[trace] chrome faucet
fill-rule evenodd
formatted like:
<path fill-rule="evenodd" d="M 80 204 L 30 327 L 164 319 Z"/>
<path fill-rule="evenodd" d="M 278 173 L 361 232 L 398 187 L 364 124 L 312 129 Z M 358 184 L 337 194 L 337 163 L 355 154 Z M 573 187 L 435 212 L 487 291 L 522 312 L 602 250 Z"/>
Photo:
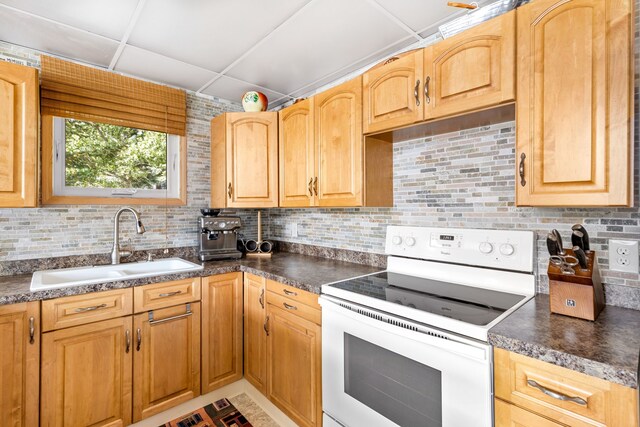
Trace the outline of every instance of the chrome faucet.
<path fill-rule="evenodd" d="M 111 254 L 111 264 L 119 264 L 121 257 L 126 257 L 132 254 L 132 250 L 121 250 L 119 242 L 119 225 L 120 217 L 123 212 L 127 211 L 131 212 L 134 216 L 136 221 L 136 230 L 137 234 L 142 234 L 145 232 L 145 228 L 141 221 L 140 222 L 140 217 L 137 211 L 130 207 L 123 207 L 116 212 L 114 220 L 114 233 L 113 237 L 114 239 L 113 246 Z"/>

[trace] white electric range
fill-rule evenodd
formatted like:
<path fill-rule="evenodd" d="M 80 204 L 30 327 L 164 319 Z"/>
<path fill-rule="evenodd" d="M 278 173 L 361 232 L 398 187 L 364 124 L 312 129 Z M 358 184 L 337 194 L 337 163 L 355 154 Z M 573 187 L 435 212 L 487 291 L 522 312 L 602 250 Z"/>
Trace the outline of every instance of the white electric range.
<path fill-rule="evenodd" d="M 487 341 L 488 330 L 535 295 L 534 256 L 534 233 L 526 231 L 400 227 L 391 226 L 387 228 L 386 252 L 389 256 L 387 271 L 322 286 L 320 302 L 323 308 L 323 405 L 325 426 L 357 427 L 361 426 L 488 427 L 493 425 L 492 351 Z"/>

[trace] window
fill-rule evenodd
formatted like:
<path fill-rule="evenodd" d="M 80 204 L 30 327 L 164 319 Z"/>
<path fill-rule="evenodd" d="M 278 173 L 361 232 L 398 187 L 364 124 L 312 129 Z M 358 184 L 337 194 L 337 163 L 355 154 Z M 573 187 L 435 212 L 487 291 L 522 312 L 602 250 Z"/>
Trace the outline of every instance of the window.
<path fill-rule="evenodd" d="M 158 199 L 158 204 L 167 199 L 181 199 L 182 161 L 182 140 L 181 136 L 123 126 L 67 118 L 53 117 L 53 189 L 53 197 L 80 197 L 108 199 Z M 89 199 L 87 203 L 99 201 Z"/>

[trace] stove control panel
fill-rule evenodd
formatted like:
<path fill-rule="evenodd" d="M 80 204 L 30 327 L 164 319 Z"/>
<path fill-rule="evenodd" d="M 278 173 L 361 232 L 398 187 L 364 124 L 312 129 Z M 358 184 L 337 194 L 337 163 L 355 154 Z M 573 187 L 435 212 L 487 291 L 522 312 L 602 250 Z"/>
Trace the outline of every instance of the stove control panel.
<path fill-rule="evenodd" d="M 460 264 L 528 272 L 532 272 L 534 263 L 534 233 L 529 231 L 477 229 L 438 228 L 422 227 L 389 226 L 387 230 L 386 247 L 386 254 L 411 258 L 455 263 Z"/>

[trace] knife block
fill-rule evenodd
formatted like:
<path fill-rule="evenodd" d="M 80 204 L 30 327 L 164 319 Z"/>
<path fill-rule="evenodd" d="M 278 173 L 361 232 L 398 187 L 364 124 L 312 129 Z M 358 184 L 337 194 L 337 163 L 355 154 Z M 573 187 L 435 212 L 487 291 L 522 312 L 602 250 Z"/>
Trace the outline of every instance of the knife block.
<path fill-rule="evenodd" d="M 560 268 L 550 263 L 548 267 L 550 306 L 550 312 L 592 321 L 594 322 L 604 307 L 604 293 L 597 265 L 595 251 L 590 251 L 587 255 L 588 264 L 587 269 L 582 269 L 579 265 L 574 268 L 576 275 L 567 275 L 562 273 Z M 571 249 L 565 249 L 567 255 L 575 256 Z"/>

